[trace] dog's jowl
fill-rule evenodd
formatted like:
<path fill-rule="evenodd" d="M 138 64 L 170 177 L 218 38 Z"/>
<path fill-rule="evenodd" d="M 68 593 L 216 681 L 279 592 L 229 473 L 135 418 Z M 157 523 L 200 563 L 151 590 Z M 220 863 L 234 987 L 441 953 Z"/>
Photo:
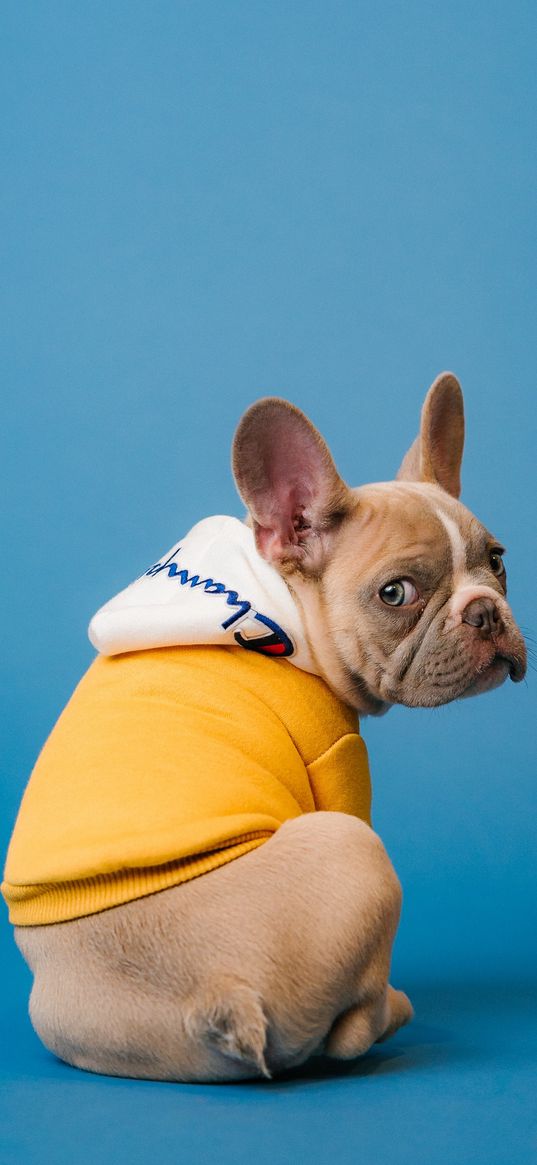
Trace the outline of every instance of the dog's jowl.
<path fill-rule="evenodd" d="M 339 1059 L 357 1056 L 410 1020 L 413 1011 L 406 995 L 388 985 L 391 951 L 400 911 L 400 885 L 382 843 L 371 827 L 369 769 L 357 715 L 384 713 L 392 704 L 433 707 L 525 676 L 525 646 L 508 604 L 502 546 L 458 500 L 464 431 L 462 392 L 453 374 L 442 374 L 426 396 L 419 435 L 404 459 L 397 480 L 351 488 L 344 483 L 320 434 L 298 409 L 277 397 L 258 401 L 242 417 L 233 444 L 233 470 L 248 517 L 206 517 L 94 615 L 88 633 L 98 653 L 43 748 L 26 789 L 9 849 L 2 888 L 19 946 L 35 975 L 29 1010 L 36 1030 L 48 1048 L 73 1065 L 96 1072 L 167 1080 L 218 1081 L 273 1075 L 319 1051 Z"/>

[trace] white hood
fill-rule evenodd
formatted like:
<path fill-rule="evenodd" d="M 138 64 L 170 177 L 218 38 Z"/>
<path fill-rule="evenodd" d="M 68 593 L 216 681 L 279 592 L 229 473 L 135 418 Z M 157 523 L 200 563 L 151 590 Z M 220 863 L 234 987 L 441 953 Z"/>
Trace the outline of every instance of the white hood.
<path fill-rule="evenodd" d="M 99 609 L 89 624 L 89 638 L 98 652 L 107 655 L 168 646 L 201 644 L 239 646 L 276 658 L 285 658 L 303 670 L 319 675 L 309 651 L 299 610 L 284 580 L 257 552 L 252 530 L 237 519 L 227 516 L 214 516 L 201 521 L 140 577 Z"/>

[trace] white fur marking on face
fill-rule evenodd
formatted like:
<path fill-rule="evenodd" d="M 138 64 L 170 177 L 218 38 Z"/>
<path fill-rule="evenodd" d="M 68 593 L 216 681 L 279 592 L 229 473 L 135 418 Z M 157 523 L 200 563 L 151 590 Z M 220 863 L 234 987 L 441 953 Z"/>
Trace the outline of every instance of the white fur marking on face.
<path fill-rule="evenodd" d="M 466 549 L 464 541 L 459 528 L 454 520 L 438 507 L 436 507 L 436 514 L 447 532 L 450 542 L 452 557 L 453 573 L 454 579 L 458 578 L 465 573 L 466 565 Z"/>

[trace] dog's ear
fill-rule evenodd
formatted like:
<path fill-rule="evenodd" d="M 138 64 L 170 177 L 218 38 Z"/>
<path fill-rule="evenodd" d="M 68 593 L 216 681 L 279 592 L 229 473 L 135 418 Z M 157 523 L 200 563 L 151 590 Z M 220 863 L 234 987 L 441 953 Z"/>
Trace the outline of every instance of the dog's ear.
<path fill-rule="evenodd" d="M 329 536 L 351 506 L 351 493 L 337 472 L 326 443 L 309 420 L 298 408 L 281 398 L 265 398 L 254 403 L 241 418 L 233 443 L 232 466 L 238 490 L 251 515 L 257 548 L 265 559 L 277 566 L 296 567 L 314 574 L 320 570 Z"/>
<path fill-rule="evenodd" d="M 449 372 L 444 372 L 435 380 L 426 397 L 422 410 L 420 432 L 404 459 L 397 475 L 397 479 L 437 484 L 457 499 L 460 495 L 460 471 L 464 441 L 464 409 L 462 391 L 457 378 Z"/>

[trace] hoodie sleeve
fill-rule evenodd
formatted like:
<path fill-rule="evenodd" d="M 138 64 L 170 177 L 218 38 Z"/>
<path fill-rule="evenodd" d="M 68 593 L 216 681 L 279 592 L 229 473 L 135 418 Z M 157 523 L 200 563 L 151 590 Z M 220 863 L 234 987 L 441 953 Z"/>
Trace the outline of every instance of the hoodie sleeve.
<path fill-rule="evenodd" d="M 312 763 L 307 766 L 307 770 L 316 810 L 337 811 L 356 816 L 371 824 L 371 786 L 367 750 L 362 737 L 357 733 L 346 733 Z"/>

